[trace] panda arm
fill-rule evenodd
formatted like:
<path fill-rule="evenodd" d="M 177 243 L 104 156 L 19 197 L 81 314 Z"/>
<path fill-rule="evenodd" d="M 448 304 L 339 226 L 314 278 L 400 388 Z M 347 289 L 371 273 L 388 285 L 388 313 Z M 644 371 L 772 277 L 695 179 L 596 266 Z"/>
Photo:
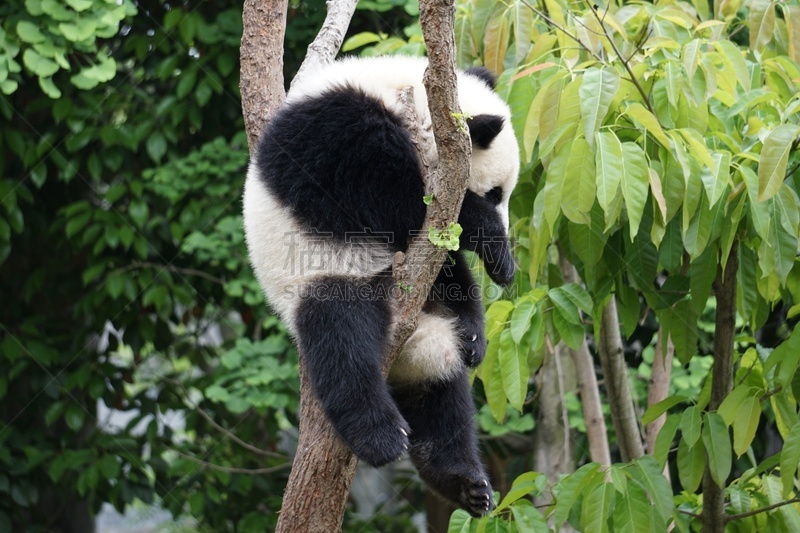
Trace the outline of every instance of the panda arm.
<path fill-rule="evenodd" d="M 468 367 L 476 367 L 483 359 L 486 348 L 484 313 L 481 297 L 481 287 L 474 278 L 469 268 L 468 262 L 462 253 L 453 251 L 445 262 L 431 291 L 432 299 L 457 315 L 462 343 L 462 358 Z"/>

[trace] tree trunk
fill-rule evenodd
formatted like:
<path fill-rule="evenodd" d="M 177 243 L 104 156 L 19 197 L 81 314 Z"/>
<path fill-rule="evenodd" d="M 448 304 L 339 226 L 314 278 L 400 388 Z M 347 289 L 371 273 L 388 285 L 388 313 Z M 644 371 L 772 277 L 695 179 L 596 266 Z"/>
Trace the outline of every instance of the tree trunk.
<path fill-rule="evenodd" d="M 546 475 L 551 484 L 555 484 L 562 475 L 575 472 L 575 460 L 573 448 L 573 436 L 568 423 L 564 398 L 565 393 L 575 388 L 575 369 L 571 359 L 565 357 L 568 348 L 561 342 L 551 349 L 546 347 L 542 366 L 537 374 L 537 392 L 539 412 L 535 434 L 533 469 Z M 553 499 L 550 495 L 537 498 L 533 502 L 538 505 L 548 504 Z"/>
<path fill-rule="evenodd" d="M 456 117 L 460 112 L 456 90 L 454 24 L 455 0 L 423 0 L 420 4 L 420 20 L 429 54 L 429 65 L 424 78 L 438 156 L 438 167 L 429 172 L 424 157 L 420 164 L 426 169 L 426 185 L 434 200 L 427 208 L 425 225 L 420 233 L 426 237 L 430 225 L 441 230 L 457 219 L 469 176 L 469 159 L 471 147 L 467 133 L 460 129 Z M 356 459 L 335 433 L 325 417 L 304 373 L 300 354 L 301 411 L 298 449 L 285 493 L 276 532 L 316 531 L 328 533 L 340 530 L 347 496 L 355 471 Z M 243 14 L 243 33 L 241 53 L 241 88 L 243 111 L 251 152 L 255 147 L 260 133 L 269 117 L 283 100 L 282 54 L 287 0 L 267 3 L 245 0 Z M 383 364 L 385 375 L 416 325 L 417 316 L 446 255 L 446 250 L 437 248 L 426 238 L 414 239 L 405 255 L 397 254 L 393 268 L 394 281 L 400 286 L 414 287 L 412 291 L 400 291 L 401 295 L 395 302 L 396 328 Z M 354 6 L 354 0 L 329 1 L 326 22 L 308 52 L 309 68 L 331 61 L 340 46 Z M 399 91 L 398 98 L 410 117 L 407 121 L 414 138 L 417 124 L 411 90 Z M 422 140 L 415 139 L 421 152 L 430 153 Z"/>
<path fill-rule="evenodd" d="M 712 369 L 712 385 L 708 411 L 716 411 L 730 391 L 732 387 L 736 308 L 737 275 L 738 265 L 737 245 L 735 241 L 724 270 L 720 266 L 714 283 L 717 305 L 715 324 L 714 351 L 714 365 Z M 703 501 L 702 520 L 704 533 L 724 533 L 726 521 L 724 509 L 724 487 L 720 487 L 711 477 L 708 465 L 704 473 L 702 489 L 703 493 Z"/>
<path fill-rule="evenodd" d="M 313 393 L 306 374 L 300 367 L 301 400 L 299 436 L 298 446 L 289 481 L 285 491 L 276 533 L 289 532 L 330 533 L 341 529 L 344 512 L 357 461 L 349 449 L 336 434 L 323 413 L 319 402 Z"/>
<path fill-rule="evenodd" d="M 595 364 L 585 338 L 577 350 L 568 348 L 573 361 L 581 399 L 582 409 L 586 426 L 591 460 L 602 465 L 611 465 L 611 460 L 606 427 L 595 369 Z M 569 261 L 563 251 L 559 249 L 559 265 L 562 271 L 565 283 L 582 283 L 574 266 Z"/>
<path fill-rule="evenodd" d="M 671 378 L 671 370 L 674 353 L 674 345 L 670 337 L 664 338 L 665 333 L 663 327 L 659 326 L 658 334 L 648 391 L 648 408 L 668 397 Z M 655 445 L 658 436 L 668 416 L 664 413 L 646 426 L 646 449 L 649 454 L 654 453 Z M 669 464 L 667 463 L 664 469 L 665 476 L 669 479 Z"/>
<path fill-rule="evenodd" d="M 628 372 L 624 357 L 615 298 L 613 294 L 610 300 L 602 312 L 600 335 L 598 346 L 605 384 L 618 443 L 623 461 L 628 462 L 643 456 L 642 438 L 632 400 Z"/>
<path fill-rule="evenodd" d="M 269 118 L 285 99 L 283 68 L 283 50 L 288 0 L 275 0 L 266 2 L 258 0 L 245 0 L 243 7 L 243 31 L 240 49 L 240 89 L 244 120 L 251 152 L 255 149 L 259 136 Z"/>

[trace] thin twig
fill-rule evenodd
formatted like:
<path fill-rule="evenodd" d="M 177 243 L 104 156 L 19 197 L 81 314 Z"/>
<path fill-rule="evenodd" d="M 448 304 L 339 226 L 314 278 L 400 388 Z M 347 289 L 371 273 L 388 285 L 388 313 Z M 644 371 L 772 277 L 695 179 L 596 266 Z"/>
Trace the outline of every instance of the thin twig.
<path fill-rule="evenodd" d="M 603 59 L 585 45 L 579 38 L 557 23 L 541 11 L 532 5 L 526 0 L 522 0 L 522 3 L 528 7 L 532 11 L 550 25 L 557 29 L 580 45 L 580 48 L 586 51 L 600 63 L 604 63 Z"/>
<path fill-rule="evenodd" d="M 292 463 L 290 462 L 285 463 L 272 467 L 253 469 L 223 466 L 208 462 L 197 458 L 193 456 L 171 448 L 167 448 L 171 451 L 189 460 L 205 467 L 224 472 L 251 475 L 259 475 L 276 472 L 290 467 Z"/>
<path fill-rule="evenodd" d="M 133 270 L 148 268 L 157 268 L 180 274 L 200 277 L 221 285 L 226 285 L 227 281 L 209 274 L 203 271 L 189 268 L 178 267 L 170 264 L 164 264 L 144 261 L 146 262 L 135 262 L 123 268 L 117 270 L 117 272 L 122 273 Z"/>
<path fill-rule="evenodd" d="M 216 429 L 221 432 L 227 437 L 244 448 L 257 454 L 269 457 L 284 459 L 289 459 L 286 455 L 273 452 L 261 449 L 241 439 L 224 427 L 219 424 L 207 413 L 198 405 L 188 400 L 189 396 L 189 392 L 183 383 L 178 380 L 163 378 L 163 380 L 178 386 L 184 391 L 185 397 L 185 401 L 193 410 L 199 414 Z"/>
<path fill-rule="evenodd" d="M 602 15 L 602 18 L 592 6 L 589 0 L 585 0 L 587 5 L 600 25 L 601 28 L 606 38 L 620 61 L 630 77 L 630 80 L 638 90 L 649 110 L 657 120 L 656 114 L 650 102 L 649 96 L 644 90 L 630 67 L 629 62 L 624 59 L 615 42 L 611 37 L 604 23 L 604 21 L 607 11 Z"/>
<path fill-rule="evenodd" d="M 683 514 L 690 516 L 694 518 L 700 519 L 702 515 L 688 511 L 681 509 L 677 509 L 677 511 Z"/>
<path fill-rule="evenodd" d="M 796 503 L 800 503 L 800 496 L 792 499 L 781 502 L 774 504 L 750 511 L 746 512 L 727 516 L 725 520 L 729 522 L 731 521 L 749 517 L 763 512 L 767 512 L 782 506 L 788 505 Z"/>

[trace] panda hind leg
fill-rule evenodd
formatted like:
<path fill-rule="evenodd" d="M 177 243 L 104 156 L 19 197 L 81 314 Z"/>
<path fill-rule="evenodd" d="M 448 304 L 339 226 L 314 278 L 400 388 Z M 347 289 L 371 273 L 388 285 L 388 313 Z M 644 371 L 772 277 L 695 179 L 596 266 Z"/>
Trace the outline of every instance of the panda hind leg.
<path fill-rule="evenodd" d="M 309 292 L 314 297 L 304 297 L 295 313 L 299 351 L 315 392 L 329 421 L 359 459 L 377 468 L 396 460 L 409 448 L 410 427 L 401 414 L 381 373 L 381 360 L 391 320 L 391 312 L 386 299 L 358 299 L 360 285 L 366 282 L 337 277 L 329 277 L 316 282 Z"/>
<path fill-rule="evenodd" d="M 464 509 L 477 518 L 494 509 L 491 484 L 480 460 L 474 418 L 475 411 L 466 370 L 462 369 L 449 380 L 397 387 L 393 393 L 404 416 L 411 426 L 411 458 L 422 479 L 435 493 Z"/>

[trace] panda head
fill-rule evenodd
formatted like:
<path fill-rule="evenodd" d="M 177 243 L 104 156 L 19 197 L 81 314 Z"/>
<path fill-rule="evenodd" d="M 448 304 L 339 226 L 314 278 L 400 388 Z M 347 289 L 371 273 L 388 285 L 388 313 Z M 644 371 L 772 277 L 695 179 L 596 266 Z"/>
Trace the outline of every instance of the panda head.
<path fill-rule="evenodd" d="M 462 248 L 476 252 L 483 261 L 489 276 L 496 282 L 503 285 L 510 283 L 514 274 L 514 265 L 508 241 L 509 207 L 509 198 L 516 183 L 520 165 L 518 147 L 511 123 L 510 110 L 495 92 L 495 78 L 486 68 L 473 68 L 463 73 L 459 79 L 459 99 L 462 111 L 471 117 L 466 120 L 472 142 L 471 171 L 466 196 L 458 219 L 463 231 L 460 244 Z"/>

